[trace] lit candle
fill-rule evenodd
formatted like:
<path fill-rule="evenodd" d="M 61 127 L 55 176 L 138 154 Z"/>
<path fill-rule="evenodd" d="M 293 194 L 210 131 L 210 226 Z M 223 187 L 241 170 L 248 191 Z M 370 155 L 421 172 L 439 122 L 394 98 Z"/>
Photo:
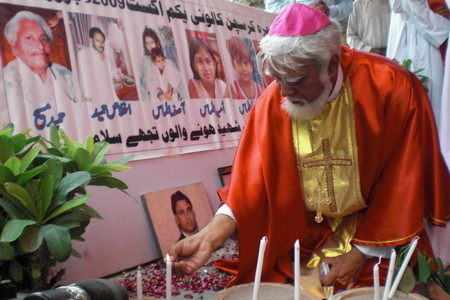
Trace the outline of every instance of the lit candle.
<path fill-rule="evenodd" d="M 253 291 L 253 300 L 257 300 L 258 298 L 259 287 L 261 278 L 262 268 L 264 258 L 264 254 L 267 242 L 267 238 L 265 235 L 260 241 L 259 251 L 258 255 L 257 266 L 255 274 L 254 286 Z"/>
<path fill-rule="evenodd" d="M 379 275 L 379 264 L 381 263 L 381 259 L 382 257 L 380 255 L 379 261 L 380 262 L 376 263 L 373 269 L 373 274 L 374 280 L 373 278 L 374 284 L 374 300 L 379 300 L 380 298 L 380 294 Z"/>
<path fill-rule="evenodd" d="M 383 295 L 383 300 L 387 300 L 391 284 L 394 271 L 395 267 L 396 257 L 396 253 L 394 249 L 391 250 L 391 255 L 389 265 L 387 277 Z"/>
<path fill-rule="evenodd" d="M 169 254 L 166 254 L 166 299 L 171 299 L 171 289 L 172 271 L 172 263 Z"/>
<path fill-rule="evenodd" d="M 300 245 L 299 240 L 296 240 L 296 241 L 294 245 L 294 285 L 295 287 L 294 300 L 300 300 Z"/>
<path fill-rule="evenodd" d="M 419 237 L 416 236 L 413 240 L 407 253 L 402 263 L 398 273 L 392 286 L 389 290 L 389 298 L 393 297 L 394 294 L 398 286 L 407 266 L 415 249 L 416 248 Z"/>
<path fill-rule="evenodd" d="M 142 281 L 142 276 L 141 269 L 142 268 L 138 267 L 136 281 L 137 296 L 137 300 L 142 300 L 143 298 Z"/>

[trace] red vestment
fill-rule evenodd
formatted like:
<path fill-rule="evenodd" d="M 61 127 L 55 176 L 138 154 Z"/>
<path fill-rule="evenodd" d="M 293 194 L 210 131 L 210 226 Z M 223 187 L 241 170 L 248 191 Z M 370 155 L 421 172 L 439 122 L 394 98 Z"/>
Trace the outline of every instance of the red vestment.
<path fill-rule="evenodd" d="M 397 64 L 383 57 L 342 47 L 341 62 L 345 79 L 349 80 L 353 96 L 356 133 L 359 161 L 359 172 L 362 196 L 369 207 L 359 212 L 358 224 L 352 243 L 370 246 L 393 246 L 405 244 L 417 235 L 421 235 L 419 246 L 431 253 L 428 239 L 424 231 L 423 218 L 426 211 L 436 225 L 444 225 L 450 214 L 450 175 L 440 152 L 435 122 L 427 94 L 417 77 Z M 249 114 L 233 165 L 230 185 L 219 191 L 221 197 L 231 208 L 235 216 L 238 229 L 239 247 L 239 262 L 235 263 L 222 261 L 217 263 L 218 267 L 238 274 L 229 285 L 253 281 L 256 265 L 259 242 L 262 236 L 268 236 L 261 281 L 285 282 L 288 278 L 292 279 L 291 252 L 295 241 L 299 238 L 301 246 L 301 259 L 304 263 L 311 252 L 318 248 L 332 232 L 326 220 L 319 224 L 314 221 L 315 212 L 307 212 L 303 199 L 295 151 L 293 145 L 290 119 L 280 105 L 283 100 L 277 85 L 273 83 L 266 89 Z M 367 264 L 366 269 L 360 279 L 359 285 L 372 285 L 371 276 L 373 264 Z"/>

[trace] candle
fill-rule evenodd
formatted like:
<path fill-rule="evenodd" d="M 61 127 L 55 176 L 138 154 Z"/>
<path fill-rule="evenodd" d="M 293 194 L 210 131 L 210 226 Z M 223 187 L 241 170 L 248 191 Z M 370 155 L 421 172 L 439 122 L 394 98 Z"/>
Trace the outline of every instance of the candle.
<path fill-rule="evenodd" d="M 295 287 L 294 300 L 300 300 L 300 244 L 298 239 L 297 239 L 294 245 L 294 285 Z"/>
<path fill-rule="evenodd" d="M 415 249 L 416 248 L 419 237 L 416 236 L 413 240 L 407 253 L 402 263 L 398 273 L 392 286 L 389 291 L 389 298 L 393 297 L 394 294 L 398 286 L 407 266 Z"/>
<path fill-rule="evenodd" d="M 384 291 L 383 296 L 383 300 L 387 300 L 391 284 L 394 271 L 395 267 L 396 255 L 396 253 L 394 249 L 392 249 L 391 252 L 391 254 L 389 266 L 387 277 Z"/>
<path fill-rule="evenodd" d="M 257 300 L 258 298 L 259 287 L 261 278 L 262 268 L 264 258 L 264 254 L 267 242 L 267 238 L 265 235 L 260 241 L 259 251 L 258 255 L 257 266 L 255 274 L 254 286 L 253 291 L 253 300 Z"/>
<path fill-rule="evenodd" d="M 166 299 L 171 299 L 171 289 L 172 271 L 172 263 L 169 254 L 166 254 Z"/>
<path fill-rule="evenodd" d="M 373 278 L 374 284 L 374 300 L 380 300 L 380 295 L 379 276 L 379 264 L 381 263 L 381 259 L 382 257 L 380 255 L 379 261 L 380 262 L 376 263 L 373 269 L 373 274 L 374 280 Z"/>
<path fill-rule="evenodd" d="M 137 296 L 137 300 L 142 300 L 143 298 L 142 281 L 142 276 L 141 269 L 142 268 L 138 267 L 136 281 Z"/>

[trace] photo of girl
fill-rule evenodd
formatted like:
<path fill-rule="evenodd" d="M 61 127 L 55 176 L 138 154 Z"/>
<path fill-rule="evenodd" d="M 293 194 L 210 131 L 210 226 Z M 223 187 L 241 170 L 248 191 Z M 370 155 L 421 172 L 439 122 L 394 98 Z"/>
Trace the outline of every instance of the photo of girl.
<path fill-rule="evenodd" d="M 208 42 L 204 39 L 198 36 L 193 36 L 189 41 L 189 46 L 190 64 L 193 75 L 193 78 L 189 80 L 188 87 L 190 98 L 194 99 L 203 98 L 229 98 L 230 96 L 226 82 L 219 77 L 219 71 L 218 54 L 215 53 Z"/>
<path fill-rule="evenodd" d="M 232 61 L 232 65 L 238 76 L 238 78 L 231 83 L 231 94 L 234 99 L 243 99 L 256 100 L 262 92 L 263 90 L 262 86 L 256 80 L 261 81 L 259 75 L 255 74 L 256 69 L 252 57 L 251 49 L 249 47 L 241 38 L 235 37 L 228 39 L 226 45 Z"/>

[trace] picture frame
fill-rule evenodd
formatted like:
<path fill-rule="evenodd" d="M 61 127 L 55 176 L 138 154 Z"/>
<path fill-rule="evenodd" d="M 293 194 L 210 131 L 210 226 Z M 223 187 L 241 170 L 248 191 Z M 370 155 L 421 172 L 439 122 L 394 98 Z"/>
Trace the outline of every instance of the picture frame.
<path fill-rule="evenodd" d="M 221 185 L 223 187 L 229 183 L 231 174 L 232 167 L 231 165 L 229 166 L 221 167 L 217 168 L 218 173 Z"/>
<path fill-rule="evenodd" d="M 169 248 L 181 238 L 200 230 L 212 219 L 213 213 L 203 184 L 202 182 L 183 186 L 175 187 L 160 191 L 147 193 L 141 196 L 151 231 L 155 233 L 162 256 L 165 256 Z M 191 204 L 192 211 L 194 212 L 194 218 L 196 225 L 194 231 L 189 232 L 189 226 L 192 226 L 192 214 L 188 213 L 189 207 L 189 203 L 184 199 L 184 196 L 188 198 Z M 172 207 L 183 213 L 182 215 L 174 215 Z M 187 226 L 185 231 L 182 230 L 182 226 Z M 175 206 L 171 206 L 174 201 Z"/>

